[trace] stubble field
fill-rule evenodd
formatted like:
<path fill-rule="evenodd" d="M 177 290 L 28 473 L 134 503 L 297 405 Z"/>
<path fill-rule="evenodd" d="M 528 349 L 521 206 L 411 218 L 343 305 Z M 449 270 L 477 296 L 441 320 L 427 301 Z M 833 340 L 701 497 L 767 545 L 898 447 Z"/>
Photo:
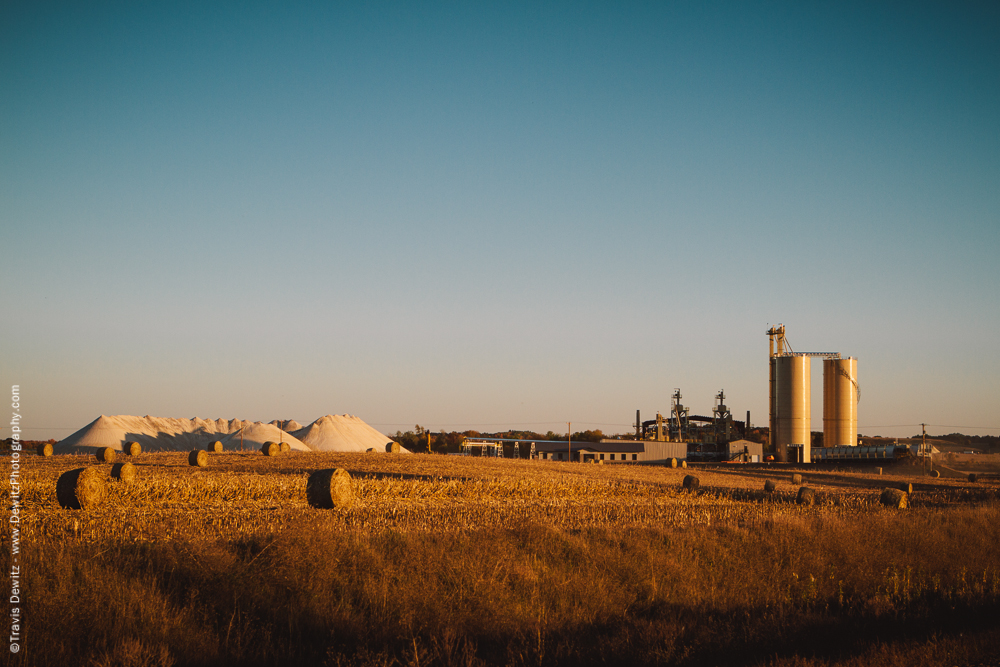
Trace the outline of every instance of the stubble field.
<path fill-rule="evenodd" d="M 1000 664 L 1000 634 L 994 620 L 1000 612 L 1000 487 L 995 480 L 927 479 L 915 468 L 897 468 L 895 474 L 740 466 L 683 469 L 630 465 L 589 465 L 424 455 L 287 453 L 275 458 L 243 452 L 212 455 L 208 468 L 189 467 L 186 453 L 141 454 L 130 459 L 139 474 L 131 484 L 109 480 L 106 502 L 91 510 L 64 510 L 56 502 L 56 479 L 68 469 L 103 465 L 84 455 L 24 459 L 20 531 L 26 634 L 15 664 L 148 665 L 484 665 L 678 664 L 869 665 Z M 321 467 L 349 470 L 357 503 L 347 510 L 317 510 L 306 504 L 306 476 Z M 915 484 L 907 511 L 880 506 L 881 489 L 901 481 Z M 818 493 L 816 506 L 797 505 L 795 471 Z M 698 475 L 702 488 L 691 494 L 680 487 L 684 474 Z M 762 491 L 766 478 L 778 483 L 774 494 Z"/>

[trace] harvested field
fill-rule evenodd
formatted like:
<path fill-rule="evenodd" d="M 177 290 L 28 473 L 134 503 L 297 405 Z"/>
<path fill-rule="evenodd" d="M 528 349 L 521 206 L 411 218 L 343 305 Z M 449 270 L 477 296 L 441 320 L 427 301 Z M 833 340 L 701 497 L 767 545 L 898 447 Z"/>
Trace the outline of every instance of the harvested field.
<path fill-rule="evenodd" d="M 136 458 L 132 484 L 108 484 L 103 504 L 91 510 L 62 510 L 56 496 L 56 479 L 67 470 L 96 466 L 92 456 L 33 457 L 20 486 L 24 508 L 20 539 L 26 546 L 26 589 L 32 592 L 34 664 L 121 664 L 136 652 L 166 664 L 446 664 L 783 664 L 935 664 L 929 659 L 963 645 L 971 662 L 1000 645 L 1000 632 L 971 621 L 1000 610 L 1000 484 L 957 479 L 760 466 L 672 467 L 578 464 L 422 455 L 393 457 L 358 453 L 289 453 L 274 457 L 251 451 L 214 454 L 209 468 L 190 467 L 187 453 L 151 453 Z M 306 500 L 309 473 L 324 468 L 347 470 L 354 497 L 349 509 L 315 509 Z M 879 498 L 887 486 L 913 484 L 907 510 L 884 507 Z M 816 504 L 799 505 L 792 475 L 805 472 Z M 932 648 L 914 628 L 939 628 Z M 108 618 L 108 622 L 76 631 L 83 618 Z M 700 484 L 685 491 L 682 480 L 694 471 Z M 965 628 L 952 642 L 948 623 Z M 768 479 L 778 482 L 773 493 L 762 490 Z M 881 630 L 877 637 L 864 629 L 875 622 Z"/>

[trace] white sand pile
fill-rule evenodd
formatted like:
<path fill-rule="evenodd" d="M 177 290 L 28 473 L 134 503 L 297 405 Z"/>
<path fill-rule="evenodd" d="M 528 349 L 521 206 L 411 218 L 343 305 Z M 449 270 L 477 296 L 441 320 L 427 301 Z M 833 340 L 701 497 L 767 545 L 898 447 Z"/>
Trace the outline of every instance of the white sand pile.
<path fill-rule="evenodd" d="M 390 438 L 379 432 L 357 417 L 345 414 L 346 415 L 329 415 L 322 417 L 306 427 L 292 432 L 292 435 L 316 451 L 362 452 L 374 447 L 376 452 L 385 453 L 387 444 L 391 442 Z"/>
<path fill-rule="evenodd" d="M 60 442 L 54 448 L 54 453 L 92 453 L 99 447 L 110 447 L 121 452 L 125 443 L 131 441 L 139 442 L 144 452 L 165 451 L 189 451 L 196 448 L 205 448 L 211 441 L 218 440 L 252 423 L 236 419 L 232 420 L 220 419 L 216 420 L 172 418 L 140 417 L 124 415 L 114 416 L 102 416 Z"/>
<path fill-rule="evenodd" d="M 231 433 L 220 439 L 225 451 L 238 451 L 242 448 L 246 450 L 259 450 L 264 442 L 288 443 L 293 451 L 310 451 L 310 447 L 291 435 L 282 431 L 276 426 L 269 423 L 256 422 L 246 424 L 241 430 Z"/>
<path fill-rule="evenodd" d="M 240 430 L 243 437 L 242 448 L 248 450 L 259 449 L 263 443 L 268 441 L 289 443 L 293 451 L 326 451 L 363 452 L 373 448 L 378 452 L 385 452 L 390 439 L 377 431 L 359 418 L 351 415 L 328 415 L 303 428 L 292 420 L 275 420 L 270 423 L 220 419 L 215 420 L 172 418 L 141 417 L 124 415 L 102 416 L 55 445 L 53 449 L 56 454 L 79 453 L 93 454 L 100 447 L 109 447 L 122 452 L 126 442 L 139 442 L 143 452 L 170 451 L 189 451 L 193 449 L 206 449 L 212 441 L 220 440 L 225 451 L 237 451 L 241 449 Z M 277 426 L 282 423 L 286 425 L 286 431 Z"/>
<path fill-rule="evenodd" d="M 289 433 L 303 428 L 302 425 L 294 420 L 272 420 L 269 424 L 276 426 L 284 432 Z"/>

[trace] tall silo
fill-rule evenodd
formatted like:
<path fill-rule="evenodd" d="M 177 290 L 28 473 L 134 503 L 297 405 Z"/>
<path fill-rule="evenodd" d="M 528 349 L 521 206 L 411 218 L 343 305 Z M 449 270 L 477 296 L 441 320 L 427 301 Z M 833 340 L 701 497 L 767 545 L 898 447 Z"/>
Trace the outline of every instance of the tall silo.
<path fill-rule="evenodd" d="M 802 447 L 802 462 L 811 462 L 810 399 L 810 356 L 790 354 L 772 357 L 774 383 L 772 384 L 773 400 L 773 415 L 774 427 L 772 432 L 777 456 L 779 461 L 788 461 L 788 445 L 797 445 Z"/>
<path fill-rule="evenodd" d="M 849 446 L 857 446 L 857 408 L 859 397 L 859 390 L 857 380 L 857 360 L 851 357 L 844 359 L 824 359 L 823 370 L 824 402 L 823 417 L 824 447 Z"/>

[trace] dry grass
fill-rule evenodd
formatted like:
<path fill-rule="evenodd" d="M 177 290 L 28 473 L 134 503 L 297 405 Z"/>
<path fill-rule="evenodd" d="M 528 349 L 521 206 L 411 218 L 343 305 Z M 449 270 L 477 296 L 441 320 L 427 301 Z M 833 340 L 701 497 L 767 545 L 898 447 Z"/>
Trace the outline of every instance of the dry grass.
<path fill-rule="evenodd" d="M 789 470 L 743 467 L 698 468 L 701 489 L 683 491 L 684 469 L 510 461 L 424 455 L 401 456 L 291 452 L 277 458 L 242 452 L 214 455 L 211 468 L 189 468 L 186 453 L 142 454 L 133 484 L 110 484 L 104 504 L 90 511 L 63 511 L 55 498 L 55 480 L 66 470 L 93 464 L 87 457 L 61 456 L 29 459 L 22 482 L 25 587 L 33 602 L 24 664 L 609 664 L 923 664 L 911 659 L 928 641 L 928 628 L 937 632 L 934 646 L 952 646 L 957 628 L 976 639 L 965 655 L 981 660 L 1000 635 L 973 620 L 996 612 L 1000 603 L 1000 509 L 997 483 L 808 471 L 816 505 L 799 506 Z M 305 501 L 308 474 L 323 467 L 348 470 L 356 501 L 349 510 L 315 510 Z M 908 511 L 881 507 L 878 496 L 889 483 L 914 482 Z M 773 494 L 762 491 L 765 478 L 778 483 Z"/>

